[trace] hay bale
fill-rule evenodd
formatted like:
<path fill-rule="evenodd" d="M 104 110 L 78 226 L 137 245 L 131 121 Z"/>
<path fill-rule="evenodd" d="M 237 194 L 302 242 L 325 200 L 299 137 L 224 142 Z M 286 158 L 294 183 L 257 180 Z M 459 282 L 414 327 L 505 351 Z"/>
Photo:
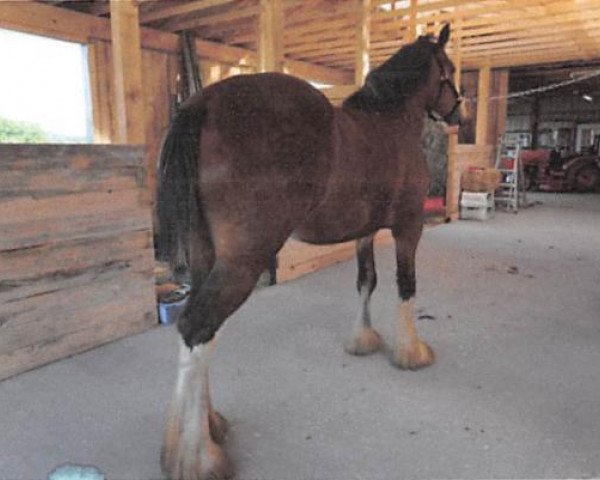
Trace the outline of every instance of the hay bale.
<path fill-rule="evenodd" d="M 426 156 L 430 177 L 430 182 L 429 197 L 445 197 L 446 191 L 447 165 L 448 137 L 441 122 L 436 122 L 428 118 L 426 118 L 422 139 L 423 148 Z"/>

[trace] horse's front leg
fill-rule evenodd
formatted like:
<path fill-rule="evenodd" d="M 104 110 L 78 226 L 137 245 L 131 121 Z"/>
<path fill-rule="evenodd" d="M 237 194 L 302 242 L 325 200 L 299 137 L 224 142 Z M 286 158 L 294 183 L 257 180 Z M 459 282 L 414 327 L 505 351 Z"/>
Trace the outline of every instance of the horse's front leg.
<path fill-rule="evenodd" d="M 397 283 L 399 291 L 400 300 L 398 316 L 396 326 L 396 337 L 393 349 L 393 361 L 399 368 L 415 370 L 426 367 L 434 363 L 435 359 L 434 353 L 430 346 L 419 338 L 415 325 L 414 310 L 416 287 L 415 260 L 417 247 L 422 231 L 422 222 L 406 222 L 399 228 L 392 229 L 396 246 L 397 268 Z"/>
<path fill-rule="evenodd" d="M 360 297 L 360 305 L 358 313 L 351 336 L 346 342 L 344 346 L 346 352 L 355 355 L 365 355 L 373 353 L 381 348 L 381 339 L 378 333 L 371 327 L 370 308 L 370 299 L 377 283 L 377 278 L 375 268 L 373 242 L 374 238 L 374 234 L 357 240 L 356 247 L 358 266 L 358 272 L 357 287 Z"/>

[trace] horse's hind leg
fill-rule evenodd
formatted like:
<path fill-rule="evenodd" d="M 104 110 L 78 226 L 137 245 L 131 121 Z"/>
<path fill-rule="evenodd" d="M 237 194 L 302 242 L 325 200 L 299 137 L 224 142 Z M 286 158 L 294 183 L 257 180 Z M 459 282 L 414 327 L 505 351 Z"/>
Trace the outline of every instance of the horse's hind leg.
<path fill-rule="evenodd" d="M 209 355 L 218 329 L 229 315 L 239 307 L 252 291 L 260 274 L 267 263 L 268 255 L 258 256 L 266 261 L 258 261 L 252 250 L 233 248 L 226 252 L 216 244 L 214 263 L 202 285 L 194 284 L 185 310 L 177 325 L 182 337 L 179 371 L 174 403 L 168 427 L 163 465 L 166 474 L 173 480 L 196 480 L 229 478 L 233 470 L 225 452 L 221 446 L 226 428 L 225 420 L 212 408 L 208 383 Z"/>
<path fill-rule="evenodd" d="M 400 229 L 396 228 L 392 231 L 396 245 L 397 269 L 397 282 L 399 290 L 400 300 L 399 310 L 396 328 L 396 338 L 393 350 L 393 361 L 400 368 L 413 370 L 429 366 L 435 362 L 434 351 L 423 341 L 419 338 L 416 330 L 414 318 L 414 308 L 416 289 L 415 260 L 417 246 L 422 232 L 422 224 L 418 222 L 405 222 Z"/>
<path fill-rule="evenodd" d="M 167 477 L 172 480 L 187 480 L 222 479 L 231 477 L 233 473 L 230 461 L 218 442 L 223 439 L 215 435 L 215 421 L 219 422 L 223 421 L 212 408 L 210 397 L 208 374 L 209 359 L 213 349 L 215 340 L 206 344 L 200 345 L 192 349 L 182 343 L 180 347 L 179 368 L 174 400 L 168 422 L 162 459 L 162 468 Z"/>
<path fill-rule="evenodd" d="M 161 465 L 165 474 L 173 480 L 193 478 L 207 478 L 214 473 L 224 477 L 230 476 L 231 468 L 226 456 L 217 444 L 224 443 L 228 423 L 212 407 L 209 390 L 208 373 L 209 357 L 214 346 L 214 342 L 191 349 L 181 341 L 177 381 L 167 420 L 164 442 L 161 454 Z M 192 291 L 189 298 L 197 296 L 208 277 L 214 265 L 215 259 L 214 249 L 207 228 L 194 232 L 191 242 L 191 275 Z M 192 460 L 198 455 L 204 457 L 201 463 L 194 464 Z"/>
<path fill-rule="evenodd" d="M 346 352 L 355 355 L 366 355 L 377 351 L 381 346 L 381 340 L 379 334 L 371 327 L 370 308 L 370 299 L 377 283 L 377 279 L 375 267 L 373 243 L 374 239 L 374 234 L 367 237 L 357 240 L 356 244 L 358 267 L 358 274 L 357 287 L 360 297 L 360 305 L 357 318 L 350 338 L 346 342 L 344 346 Z"/>

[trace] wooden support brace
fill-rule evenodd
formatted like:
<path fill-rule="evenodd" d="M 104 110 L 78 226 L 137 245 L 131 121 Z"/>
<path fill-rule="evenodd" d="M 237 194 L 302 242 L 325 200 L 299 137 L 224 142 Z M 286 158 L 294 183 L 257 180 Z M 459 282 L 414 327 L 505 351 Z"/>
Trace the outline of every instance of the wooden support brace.
<path fill-rule="evenodd" d="M 259 71 L 264 72 L 282 72 L 284 56 L 283 53 L 283 9 L 282 0 L 260 0 L 260 7 L 258 23 L 258 29 L 259 37 L 258 41 Z"/>
<path fill-rule="evenodd" d="M 356 33 L 356 53 L 355 76 L 355 85 L 362 86 L 367 75 L 370 69 L 370 61 L 369 57 L 370 47 L 370 33 L 371 11 L 371 0 L 357 0 L 358 19 Z"/>
<path fill-rule="evenodd" d="M 482 67 L 479 71 L 478 81 L 477 100 L 476 127 L 476 134 L 475 139 L 476 145 L 484 145 L 488 143 L 487 133 L 488 135 L 489 114 L 488 116 L 489 105 L 491 70 L 489 64 Z"/>
<path fill-rule="evenodd" d="M 417 17 L 418 5 L 417 7 L 418 0 L 410 0 L 408 16 L 409 18 L 408 22 L 407 37 L 406 36 L 407 43 L 413 42 L 417 37 Z"/>

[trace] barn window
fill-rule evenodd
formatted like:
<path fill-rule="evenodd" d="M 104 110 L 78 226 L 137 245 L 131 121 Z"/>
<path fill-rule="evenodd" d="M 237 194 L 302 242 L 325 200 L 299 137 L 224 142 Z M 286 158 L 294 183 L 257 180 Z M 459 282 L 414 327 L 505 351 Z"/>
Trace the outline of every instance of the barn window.
<path fill-rule="evenodd" d="M 87 62 L 87 47 L 80 44 L 7 30 L 0 29 L 0 63 L 2 70 L 0 77 L 0 143 L 90 143 L 92 139 L 92 129 Z"/>

